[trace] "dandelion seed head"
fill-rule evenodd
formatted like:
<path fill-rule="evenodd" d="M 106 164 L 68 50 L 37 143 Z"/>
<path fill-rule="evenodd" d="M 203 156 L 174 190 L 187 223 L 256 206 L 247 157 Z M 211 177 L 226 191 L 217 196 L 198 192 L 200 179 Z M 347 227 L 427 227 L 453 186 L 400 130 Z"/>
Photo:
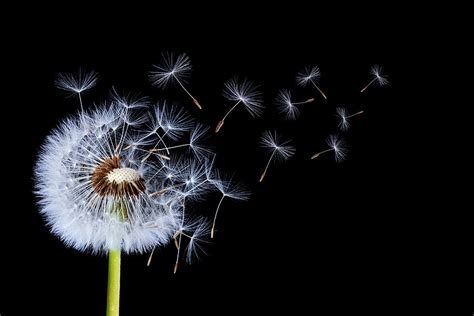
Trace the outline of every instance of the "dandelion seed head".
<path fill-rule="evenodd" d="M 195 124 L 178 108 L 161 103 L 151 108 L 152 114 L 144 115 L 140 112 L 147 108 L 133 106 L 134 102 L 127 101 L 125 107 L 113 98 L 110 102 L 66 119 L 48 136 L 42 148 L 35 166 L 35 190 L 39 200 L 40 210 L 52 232 L 66 244 L 78 250 L 100 253 L 115 249 L 128 253 L 142 253 L 168 243 L 175 232 L 179 229 L 184 210 L 183 199 L 199 200 L 214 186 L 208 177 L 214 170 L 212 161 L 200 155 L 198 160 L 193 152 L 171 155 L 166 160 L 150 149 L 172 145 L 194 131 L 194 141 L 196 145 L 203 136 L 204 128 L 199 131 L 194 130 Z M 197 249 L 200 233 L 205 227 L 200 225 L 192 249 Z M 154 133 L 149 133 L 152 125 Z"/>

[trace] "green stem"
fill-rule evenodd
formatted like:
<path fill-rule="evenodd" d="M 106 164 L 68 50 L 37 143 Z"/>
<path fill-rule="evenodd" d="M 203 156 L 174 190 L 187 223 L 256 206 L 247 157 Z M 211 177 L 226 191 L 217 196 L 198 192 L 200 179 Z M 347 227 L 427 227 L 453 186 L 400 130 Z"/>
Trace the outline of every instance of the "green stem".
<path fill-rule="evenodd" d="M 121 257 L 121 253 L 120 249 L 118 250 L 110 250 L 108 256 L 109 256 L 108 273 L 107 303 L 106 316 L 119 316 L 120 286 L 120 273 Z"/>

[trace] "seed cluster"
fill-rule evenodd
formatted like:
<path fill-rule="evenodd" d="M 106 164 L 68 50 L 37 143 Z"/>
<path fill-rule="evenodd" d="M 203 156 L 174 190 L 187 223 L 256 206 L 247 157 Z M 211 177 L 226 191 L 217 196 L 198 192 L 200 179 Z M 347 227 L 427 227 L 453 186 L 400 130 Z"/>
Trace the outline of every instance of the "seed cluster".
<path fill-rule="evenodd" d="M 104 161 L 99 165 L 97 166 L 92 175 L 91 181 L 95 191 L 98 195 L 103 196 L 126 197 L 136 196 L 145 191 L 145 185 L 144 181 L 134 169 L 128 168 L 120 168 L 120 159 L 117 155 Z"/>

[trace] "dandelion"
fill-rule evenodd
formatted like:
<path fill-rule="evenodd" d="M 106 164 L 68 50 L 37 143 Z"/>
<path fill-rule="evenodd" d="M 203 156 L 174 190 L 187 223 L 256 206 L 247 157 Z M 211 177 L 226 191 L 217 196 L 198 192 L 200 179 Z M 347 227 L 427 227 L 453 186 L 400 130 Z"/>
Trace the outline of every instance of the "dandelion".
<path fill-rule="evenodd" d="M 336 115 L 339 119 L 338 127 L 343 131 L 347 130 L 350 126 L 349 119 L 356 116 L 364 113 L 364 111 L 360 111 L 350 115 L 348 115 L 345 109 L 338 107 L 340 108 L 336 108 Z"/>
<path fill-rule="evenodd" d="M 191 68 L 192 70 L 191 63 L 189 57 L 185 54 L 179 54 L 176 58 L 173 53 L 163 53 L 162 56 L 162 62 L 157 65 L 152 66 L 156 69 L 150 72 L 150 79 L 153 85 L 163 88 L 170 84 L 172 82 L 176 81 L 179 85 L 192 100 L 195 105 L 200 109 L 203 109 L 196 98 L 185 88 L 184 84 L 186 84 L 188 79 L 190 76 Z"/>
<path fill-rule="evenodd" d="M 385 76 L 381 74 L 382 70 L 382 67 L 377 65 L 374 65 L 371 69 L 371 74 L 373 77 L 371 81 L 369 81 L 369 83 L 361 89 L 361 93 L 363 92 L 370 86 L 374 83 L 376 83 L 380 86 L 386 85 L 388 82 L 388 81 Z"/>
<path fill-rule="evenodd" d="M 291 141 L 290 140 L 282 141 L 280 136 L 274 131 L 274 132 L 269 131 L 265 131 L 261 138 L 261 146 L 268 150 L 272 152 L 267 162 L 264 170 L 258 182 L 262 182 L 266 174 L 270 164 L 274 160 L 286 160 L 293 156 L 295 152 L 295 147 L 288 145 Z"/>
<path fill-rule="evenodd" d="M 83 104 L 82 100 L 81 93 L 92 88 L 96 85 L 97 79 L 97 75 L 95 71 L 88 72 L 84 72 L 80 68 L 77 74 L 69 73 L 60 73 L 57 77 L 55 81 L 55 86 L 59 89 L 73 93 L 77 94 L 79 99 L 81 110 L 83 113 Z"/>
<path fill-rule="evenodd" d="M 185 204 L 200 201 L 217 184 L 209 176 L 214 172 L 213 155 L 202 142 L 206 133 L 206 128 L 193 122 L 184 111 L 166 103 L 158 103 L 146 114 L 150 102 L 139 98 L 121 97 L 114 93 L 111 101 L 63 121 L 47 138 L 41 150 L 35 168 L 35 190 L 39 200 L 40 210 L 53 234 L 57 236 L 68 246 L 84 252 L 109 253 L 109 270 L 107 315 L 118 315 L 119 301 L 121 253 L 145 253 L 170 243 L 177 236 L 189 237 L 185 258 L 189 262 L 192 254 L 201 252 L 202 237 L 208 229 L 203 218 L 192 219 L 185 215 Z M 185 145 L 178 143 L 188 134 L 189 140 Z M 174 151 L 185 147 L 190 149 L 181 153 Z"/>
<path fill-rule="evenodd" d="M 309 67 L 311 66 L 306 66 L 302 71 L 297 74 L 296 80 L 298 85 L 302 86 L 306 86 L 310 83 L 315 87 L 324 98 L 324 99 L 328 99 L 324 93 L 319 87 L 317 83 L 318 83 L 320 76 L 320 71 L 318 66 Z"/>
<path fill-rule="evenodd" d="M 330 148 L 317 153 L 312 156 L 311 159 L 314 159 L 325 153 L 332 151 L 334 151 L 336 162 L 340 162 L 345 159 L 346 154 L 347 150 L 345 146 L 344 140 L 340 138 L 336 135 L 330 135 L 326 141 L 328 145 Z"/>
<path fill-rule="evenodd" d="M 275 102 L 278 108 L 279 113 L 284 114 L 287 119 L 294 120 L 299 114 L 299 110 L 296 106 L 309 103 L 314 102 L 315 98 L 310 98 L 304 101 L 298 102 L 293 102 L 291 99 L 291 94 L 290 90 L 286 89 L 281 89 L 278 93 Z"/>
<path fill-rule="evenodd" d="M 237 76 L 225 83 L 224 87 L 223 96 L 227 99 L 231 101 L 236 102 L 228 111 L 224 116 L 222 120 L 219 121 L 215 129 L 215 133 L 218 133 L 224 124 L 226 118 L 239 104 L 243 104 L 243 105 L 252 117 L 257 117 L 262 114 L 264 109 L 262 93 L 258 90 L 259 86 L 256 85 L 249 81 L 245 79 L 239 83 Z"/>
<path fill-rule="evenodd" d="M 242 201 L 246 200 L 250 197 L 250 193 L 238 185 L 229 180 L 224 179 L 219 172 L 215 172 L 214 176 L 210 181 L 217 189 L 222 195 L 218 203 L 215 213 L 211 230 L 211 238 L 214 238 L 216 221 L 222 203 L 225 198 L 229 198 L 237 200 L 242 200 Z"/>

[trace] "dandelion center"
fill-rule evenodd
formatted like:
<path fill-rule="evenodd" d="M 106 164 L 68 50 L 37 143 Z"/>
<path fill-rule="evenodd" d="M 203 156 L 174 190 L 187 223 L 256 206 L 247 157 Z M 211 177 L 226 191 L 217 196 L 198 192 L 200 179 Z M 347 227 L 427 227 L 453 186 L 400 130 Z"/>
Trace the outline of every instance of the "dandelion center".
<path fill-rule="evenodd" d="M 122 183 L 123 182 L 132 182 L 136 181 L 140 179 L 140 177 L 137 171 L 131 168 L 117 168 L 112 170 L 112 171 L 108 173 L 107 178 L 110 182 L 114 182 L 118 184 Z"/>
<path fill-rule="evenodd" d="M 125 197 L 136 196 L 145 191 L 145 182 L 140 176 L 137 170 L 120 166 L 120 158 L 116 156 L 105 160 L 96 167 L 91 179 L 95 192 L 101 196 L 106 196 Z"/>

